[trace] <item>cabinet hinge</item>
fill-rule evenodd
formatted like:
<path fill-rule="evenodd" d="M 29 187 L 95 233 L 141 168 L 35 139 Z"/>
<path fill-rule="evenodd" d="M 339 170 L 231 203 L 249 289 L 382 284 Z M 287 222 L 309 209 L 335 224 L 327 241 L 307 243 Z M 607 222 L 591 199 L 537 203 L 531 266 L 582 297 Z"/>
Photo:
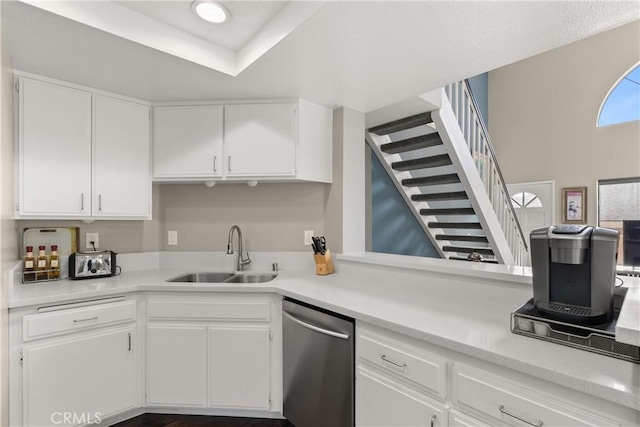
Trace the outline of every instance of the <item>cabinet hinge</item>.
<path fill-rule="evenodd" d="M 19 354 L 20 358 L 19 356 L 19 361 L 20 365 L 23 365 L 23 353 L 21 350 Z"/>

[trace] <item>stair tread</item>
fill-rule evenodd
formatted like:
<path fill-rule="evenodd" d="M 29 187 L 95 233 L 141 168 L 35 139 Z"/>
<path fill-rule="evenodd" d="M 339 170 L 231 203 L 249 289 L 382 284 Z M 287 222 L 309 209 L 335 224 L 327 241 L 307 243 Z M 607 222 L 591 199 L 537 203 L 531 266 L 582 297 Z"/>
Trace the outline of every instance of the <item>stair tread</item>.
<path fill-rule="evenodd" d="M 488 238 L 485 236 L 481 236 L 473 235 L 475 236 L 467 235 L 452 235 L 440 234 L 435 236 L 436 240 L 455 241 L 479 242 L 488 243 Z"/>
<path fill-rule="evenodd" d="M 471 229 L 482 229 L 481 224 L 476 222 L 430 222 L 427 224 L 428 228 L 450 228 Z"/>
<path fill-rule="evenodd" d="M 460 180 L 457 174 L 453 174 L 439 175 L 427 177 L 411 178 L 406 179 L 402 180 L 402 185 L 407 187 L 416 186 L 424 186 L 445 184 L 460 183 Z"/>
<path fill-rule="evenodd" d="M 397 162 L 393 162 L 391 165 L 392 169 L 399 171 L 404 171 L 421 169 L 437 167 L 443 166 L 447 166 L 453 164 L 448 154 L 434 155 L 436 156 L 423 157 L 415 159 L 401 161 Z"/>
<path fill-rule="evenodd" d="M 381 151 L 390 154 L 394 154 L 417 150 L 442 145 L 442 141 L 438 133 L 431 133 L 433 134 L 423 135 L 399 141 L 387 143 L 380 146 Z"/>
<path fill-rule="evenodd" d="M 427 124 L 432 122 L 431 113 L 427 112 L 397 120 L 371 128 L 370 127 L 369 132 L 379 135 L 386 135 L 408 129 Z"/>
<path fill-rule="evenodd" d="M 487 248 L 480 248 L 460 246 L 448 246 L 446 245 L 442 247 L 443 252 L 448 252 L 469 253 L 476 252 L 482 255 L 494 255 L 493 249 Z"/>
<path fill-rule="evenodd" d="M 414 201 L 429 201 L 452 200 L 466 200 L 468 199 L 467 195 L 465 191 L 459 191 L 455 192 L 433 193 L 427 193 L 412 195 L 411 198 Z"/>
<path fill-rule="evenodd" d="M 470 207 L 460 207 L 456 208 L 436 208 L 420 209 L 420 214 L 423 215 L 475 215 L 474 209 Z"/>

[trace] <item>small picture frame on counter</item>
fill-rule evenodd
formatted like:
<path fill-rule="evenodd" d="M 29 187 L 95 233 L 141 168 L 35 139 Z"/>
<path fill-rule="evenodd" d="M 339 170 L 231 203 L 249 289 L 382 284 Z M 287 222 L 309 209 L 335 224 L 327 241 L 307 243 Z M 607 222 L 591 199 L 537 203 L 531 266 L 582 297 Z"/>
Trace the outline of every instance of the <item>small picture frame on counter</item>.
<path fill-rule="evenodd" d="M 587 187 L 575 187 L 571 188 L 562 188 L 562 223 L 569 224 L 586 224 Z"/>

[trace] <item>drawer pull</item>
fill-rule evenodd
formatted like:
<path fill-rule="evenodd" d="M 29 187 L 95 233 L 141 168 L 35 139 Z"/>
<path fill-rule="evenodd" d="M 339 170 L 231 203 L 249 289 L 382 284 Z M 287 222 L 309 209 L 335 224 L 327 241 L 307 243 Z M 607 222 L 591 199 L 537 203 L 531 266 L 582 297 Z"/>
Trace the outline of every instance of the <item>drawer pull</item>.
<path fill-rule="evenodd" d="M 435 427 L 435 423 L 437 419 L 437 416 L 435 415 L 433 415 L 430 421 L 430 427 Z"/>
<path fill-rule="evenodd" d="M 96 320 L 98 319 L 98 316 L 94 316 L 94 317 L 83 319 L 74 319 L 73 322 L 74 324 L 84 322 Z"/>
<path fill-rule="evenodd" d="M 404 363 L 400 364 L 389 359 L 383 354 L 381 357 L 382 360 L 400 368 L 404 368 L 407 366 L 406 363 Z"/>
<path fill-rule="evenodd" d="M 516 419 L 529 425 L 536 427 L 542 427 L 543 425 L 543 421 L 541 420 L 534 422 L 529 421 L 521 417 L 509 412 L 505 410 L 504 405 L 500 405 L 499 407 L 499 411 L 503 414 Z"/>

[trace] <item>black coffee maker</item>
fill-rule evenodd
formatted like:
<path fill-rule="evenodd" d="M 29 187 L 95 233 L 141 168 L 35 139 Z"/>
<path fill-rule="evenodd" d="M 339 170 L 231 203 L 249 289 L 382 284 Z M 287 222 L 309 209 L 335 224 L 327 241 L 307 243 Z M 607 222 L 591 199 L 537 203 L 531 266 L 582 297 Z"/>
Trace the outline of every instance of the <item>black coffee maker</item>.
<path fill-rule="evenodd" d="M 580 225 L 562 225 L 542 228 L 532 231 L 530 238 L 534 301 L 535 307 L 543 316 L 564 322 L 587 325 L 594 325 L 609 322 L 613 319 L 613 308 L 617 252 L 619 237 L 619 231 L 604 228 Z"/>

